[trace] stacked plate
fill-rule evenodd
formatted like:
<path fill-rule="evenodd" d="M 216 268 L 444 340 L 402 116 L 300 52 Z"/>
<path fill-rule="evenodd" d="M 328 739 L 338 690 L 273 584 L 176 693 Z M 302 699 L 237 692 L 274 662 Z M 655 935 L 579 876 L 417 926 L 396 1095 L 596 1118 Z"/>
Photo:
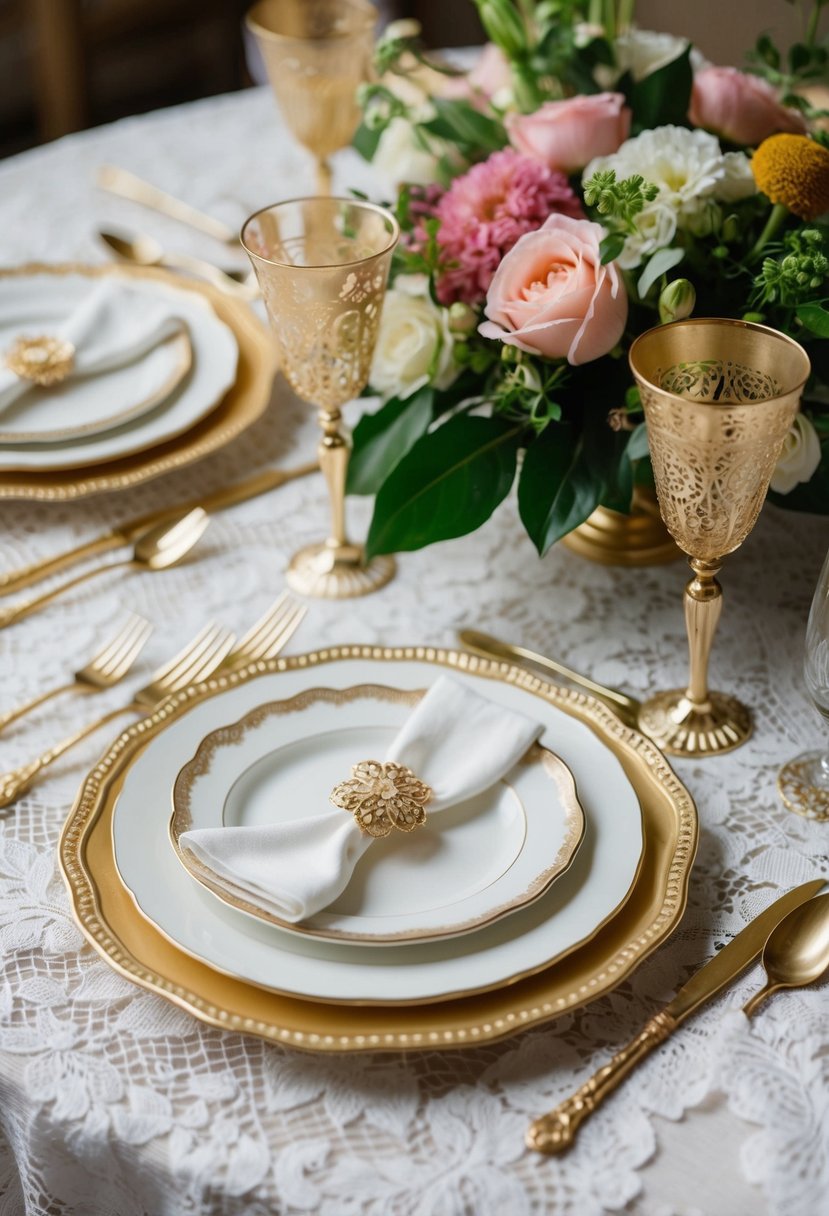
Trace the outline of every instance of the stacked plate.
<path fill-rule="evenodd" d="M 417 648 L 340 647 L 217 678 L 168 700 L 162 709 L 121 736 L 83 785 L 61 841 L 61 862 L 81 927 L 99 951 L 123 974 L 209 1022 L 309 1049 L 330 1051 L 461 1046 L 502 1037 L 609 991 L 674 928 L 682 912 L 698 833 L 694 803 L 658 751 L 591 698 L 548 685 L 523 670 L 456 652 Z M 210 877 L 178 852 L 178 836 L 189 827 L 266 823 L 320 810 L 320 801 L 358 758 L 382 752 L 418 699 L 444 668 L 492 699 L 543 722 L 541 741 L 499 786 L 410 835 L 375 842 L 337 903 L 300 925 L 287 925 L 212 886 Z"/>
<path fill-rule="evenodd" d="M 274 372 L 273 346 L 264 328 L 246 304 L 202 283 L 188 282 L 166 271 L 116 266 L 32 266 L 0 272 L 0 351 L 8 351 L 22 335 L 54 334 L 93 290 L 102 275 L 123 282 L 125 300 L 149 297 L 181 321 L 180 332 L 128 363 L 101 373 L 72 377 L 49 387 L 34 386 L 0 413 L 0 498 L 63 499 L 130 486 L 188 463 L 222 446 L 261 415 L 269 399 Z"/>

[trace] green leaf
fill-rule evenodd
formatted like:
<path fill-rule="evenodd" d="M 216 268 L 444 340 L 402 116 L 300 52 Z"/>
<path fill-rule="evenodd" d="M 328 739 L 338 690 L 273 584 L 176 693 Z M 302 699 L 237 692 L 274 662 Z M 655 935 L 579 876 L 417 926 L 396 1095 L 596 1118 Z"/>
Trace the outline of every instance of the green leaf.
<path fill-rule="evenodd" d="M 626 239 L 625 234 L 619 232 L 611 233 L 604 237 L 600 243 L 601 264 L 606 264 L 616 259 L 622 251 Z"/>
<path fill-rule="evenodd" d="M 591 473 L 584 455 L 584 439 L 569 425 L 549 426 L 530 446 L 525 455 L 518 488 L 518 501 L 520 517 L 539 554 L 543 556 L 555 542 L 581 524 L 599 504 L 602 486 Z"/>
<path fill-rule="evenodd" d="M 352 451 L 349 462 L 346 493 L 367 495 L 376 493 L 387 477 L 431 423 L 433 415 L 433 390 L 427 386 L 405 399 L 393 397 L 374 413 L 363 415 L 354 430 Z"/>
<path fill-rule="evenodd" d="M 829 311 L 818 303 L 800 305 L 796 310 L 797 317 L 810 332 L 821 338 L 829 338 Z"/>
<path fill-rule="evenodd" d="M 652 256 L 637 282 L 637 291 L 640 299 L 645 297 L 650 288 L 660 276 L 677 265 L 683 258 L 685 253 L 684 249 L 675 247 L 668 247 L 659 250 Z"/>
<path fill-rule="evenodd" d="M 649 449 L 646 424 L 643 422 L 637 426 L 635 430 L 631 433 L 627 444 L 626 453 L 629 461 L 635 461 L 643 459 L 649 455 Z"/>
<path fill-rule="evenodd" d="M 457 415 L 435 430 L 422 436 L 393 470 L 378 492 L 366 546 L 368 556 L 421 548 L 430 544 L 469 533 L 482 525 L 508 493 L 514 479 L 518 447 L 522 428 L 501 418 Z"/>
<path fill-rule="evenodd" d="M 669 124 L 686 126 L 693 78 L 690 60 L 690 43 L 677 58 L 637 82 L 627 78 L 625 92 L 633 113 L 633 122 L 637 131 Z"/>
<path fill-rule="evenodd" d="M 364 123 L 360 123 L 352 140 L 352 145 L 365 160 L 372 161 L 380 141 L 383 132 L 382 128 L 371 129 Z"/>
<path fill-rule="evenodd" d="M 481 152 L 491 152 L 503 148 L 508 141 L 502 124 L 477 110 L 467 102 L 436 98 L 431 100 L 437 112 L 436 118 L 420 125 L 430 133 L 454 143 L 459 143 Z"/>

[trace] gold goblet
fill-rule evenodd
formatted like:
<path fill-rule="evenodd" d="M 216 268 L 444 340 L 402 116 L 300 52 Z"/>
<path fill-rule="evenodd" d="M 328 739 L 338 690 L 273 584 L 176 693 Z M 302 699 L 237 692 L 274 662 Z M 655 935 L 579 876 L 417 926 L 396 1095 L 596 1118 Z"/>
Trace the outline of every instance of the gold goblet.
<path fill-rule="evenodd" d="M 345 484 L 350 445 L 340 430 L 341 406 L 359 394 L 368 381 L 392 254 L 400 233 L 396 220 L 384 208 L 355 200 L 319 197 L 291 200 L 265 208 L 249 218 L 242 229 L 242 241 L 254 267 L 273 330 L 283 373 L 299 397 L 316 406 L 323 435 L 319 448 L 320 465 L 328 485 L 332 507 L 332 530 L 329 539 L 301 550 L 292 559 L 286 576 L 290 586 L 301 594 L 331 598 L 343 598 L 365 594 L 385 584 L 394 575 L 394 560 L 383 556 L 366 563 L 362 549 L 348 541 L 345 528 Z"/>
<path fill-rule="evenodd" d="M 317 158 L 317 193 L 331 194 L 331 173 L 328 158 L 336 151 L 349 145 L 361 118 L 357 98 L 357 87 L 370 77 L 377 9 L 367 0 L 261 0 L 248 13 L 246 21 L 262 53 L 271 86 L 287 124 L 295 137 Z"/>
<path fill-rule="evenodd" d="M 673 323 L 645 332 L 630 347 L 630 364 L 642 396 L 660 510 L 667 528 L 689 560 L 694 576 L 685 589 L 685 613 L 690 651 L 690 680 L 687 688 L 657 694 L 643 705 L 639 727 L 666 751 L 676 755 L 703 755 L 729 751 L 748 739 L 752 729 L 751 712 L 734 697 L 708 690 L 709 656 L 722 605 L 722 592 L 716 577 L 725 556 L 739 547 L 755 524 L 786 435 L 795 416 L 810 367 L 806 353 L 796 342 L 773 329 L 736 320 L 699 318 Z"/>

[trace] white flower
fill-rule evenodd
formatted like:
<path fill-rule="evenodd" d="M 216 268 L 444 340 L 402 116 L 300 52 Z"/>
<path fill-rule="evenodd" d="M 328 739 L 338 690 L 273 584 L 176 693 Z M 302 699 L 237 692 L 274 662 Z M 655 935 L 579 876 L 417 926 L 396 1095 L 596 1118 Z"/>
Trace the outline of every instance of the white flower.
<path fill-rule="evenodd" d="M 654 252 L 670 245 L 675 235 L 677 226 L 676 214 L 674 210 L 657 199 L 652 204 L 647 204 L 635 219 L 636 232 L 630 235 L 626 240 L 622 252 L 616 260 L 619 266 L 624 269 L 635 269 Z"/>
<path fill-rule="evenodd" d="M 439 156 L 436 140 L 429 149 L 423 146 L 412 123 L 405 117 L 395 116 L 383 131 L 373 158 L 373 163 L 386 177 L 394 188 L 404 183 L 428 186 L 436 181 Z"/>
<path fill-rule="evenodd" d="M 809 481 L 819 465 L 821 458 L 821 444 L 814 427 L 810 420 L 804 414 L 798 414 L 795 418 L 784 442 L 780 457 L 770 483 L 771 489 L 776 493 L 787 494 L 793 490 L 798 483 Z"/>
<path fill-rule="evenodd" d="M 619 34 L 615 42 L 615 54 L 620 75 L 630 71 L 635 82 L 640 81 L 679 57 L 688 45 L 688 40 L 668 33 L 631 28 Z"/>
<path fill-rule="evenodd" d="M 428 291 L 428 281 L 425 275 L 398 276 L 393 287 L 386 292 L 370 379 L 371 385 L 385 397 L 396 395 L 404 399 L 429 382 L 439 389 L 445 389 L 454 381 L 460 370 L 453 357 L 453 337 L 448 310 L 433 303 Z"/>
<path fill-rule="evenodd" d="M 700 129 L 693 130 L 668 125 L 645 131 L 624 143 L 615 154 L 594 159 L 585 169 L 583 177 L 585 182 L 598 171 L 615 169 L 618 181 L 636 174 L 660 188 L 655 204 L 673 211 L 678 228 L 692 227 L 709 208 L 711 200 L 732 202 L 756 193 L 756 187 L 747 157 L 741 153 L 723 154 L 716 137 Z M 654 229 L 657 217 L 645 217 L 644 211 L 639 218 Z"/>

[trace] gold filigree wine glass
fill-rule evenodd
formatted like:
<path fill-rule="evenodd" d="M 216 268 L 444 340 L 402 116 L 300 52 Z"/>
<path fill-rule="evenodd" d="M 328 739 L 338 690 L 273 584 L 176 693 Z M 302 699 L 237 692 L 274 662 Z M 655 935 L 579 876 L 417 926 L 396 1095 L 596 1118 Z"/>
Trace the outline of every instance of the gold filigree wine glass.
<path fill-rule="evenodd" d="M 787 808 L 807 818 L 829 821 L 829 748 L 804 752 L 782 767 L 778 777 L 778 789 Z M 807 688 L 816 708 L 829 724 L 829 554 L 827 554 L 814 595 L 807 624 L 805 653 L 803 670 Z"/>
<path fill-rule="evenodd" d="M 258 279 L 279 353 L 282 372 L 298 396 L 317 407 L 323 435 L 319 448 L 319 462 L 328 485 L 332 507 L 332 530 L 329 539 L 301 550 L 292 559 L 287 572 L 288 585 L 301 594 L 340 599 L 365 594 L 385 584 L 394 575 L 394 559 L 380 556 L 367 563 L 362 548 L 347 541 L 344 505 L 349 446 L 340 429 L 341 407 L 360 393 L 368 381 L 392 255 L 399 236 L 398 223 L 388 211 L 373 204 L 347 199 L 317 197 L 291 200 L 265 208 L 248 218 L 241 235 Z"/>
<path fill-rule="evenodd" d="M 330 155 L 349 145 L 361 118 L 356 89 L 370 76 L 377 11 L 368 0 L 261 0 L 248 13 L 246 21 L 262 53 L 269 80 L 286 123 L 297 140 L 315 156 L 317 164 L 317 193 L 331 194 Z"/>
<path fill-rule="evenodd" d="M 640 336 L 630 348 L 630 364 L 642 397 L 660 511 L 668 530 L 688 557 L 694 576 L 685 589 L 685 613 L 690 651 L 690 680 L 687 688 L 659 693 L 644 704 L 639 727 L 666 751 L 680 756 L 727 752 L 745 742 L 752 730 L 751 712 L 733 696 L 708 690 L 709 655 L 722 606 L 722 592 L 716 577 L 724 557 L 742 545 L 757 520 L 785 437 L 796 414 L 810 367 L 806 352 L 793 340 L 770 328 L 729 319 L 697 318 L 657 327 Z"/>

